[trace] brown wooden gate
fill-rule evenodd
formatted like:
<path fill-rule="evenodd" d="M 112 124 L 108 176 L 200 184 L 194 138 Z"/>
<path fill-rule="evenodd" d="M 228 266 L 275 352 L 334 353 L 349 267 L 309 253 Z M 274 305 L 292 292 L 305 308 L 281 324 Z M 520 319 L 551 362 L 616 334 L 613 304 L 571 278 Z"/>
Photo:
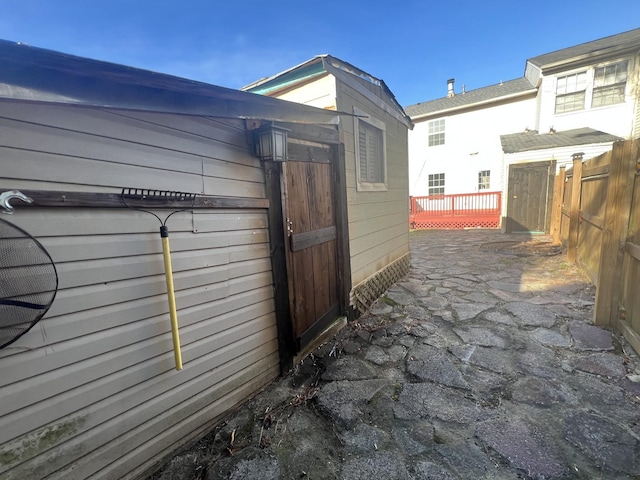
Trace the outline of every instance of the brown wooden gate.
<path fill-rule="evenodd" d="M 288 243 L 286 258 L 289 292 L 290 314 L 293 326 L 293 333 L 298 351 L 311 341 L 338 316 L 340 308 L 338 290 L 339 286 L 337 268 L 336 218 L 331 163 L 305 162 L 294 162 L 283 163 L 283 181 L 284 215 L 286 219 Z"/>
<path fill-rule="evenodd" d="M 506 229 L 507 233 L 518 233 L 522 232 L 535 233 L 544 233 L 549 231 L 549 226 L 553 185 L 553 180 L 555 172 L 555 161 L 545 161 L 510 165 L 509 170 Z"/>

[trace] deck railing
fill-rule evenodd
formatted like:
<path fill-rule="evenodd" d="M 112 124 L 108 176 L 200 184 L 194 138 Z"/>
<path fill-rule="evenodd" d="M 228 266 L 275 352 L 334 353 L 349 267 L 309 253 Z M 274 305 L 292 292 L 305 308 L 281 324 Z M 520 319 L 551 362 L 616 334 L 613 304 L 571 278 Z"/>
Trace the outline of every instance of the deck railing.
<path fill-rule="evenodd" d="M 475 228 L 499 228 L 501 212 L 501 192 L 483 192 L 481 193 L 445 195 L 418 197 L 410 197 L 410 227 L 416 229 L 452 229 Z"/>

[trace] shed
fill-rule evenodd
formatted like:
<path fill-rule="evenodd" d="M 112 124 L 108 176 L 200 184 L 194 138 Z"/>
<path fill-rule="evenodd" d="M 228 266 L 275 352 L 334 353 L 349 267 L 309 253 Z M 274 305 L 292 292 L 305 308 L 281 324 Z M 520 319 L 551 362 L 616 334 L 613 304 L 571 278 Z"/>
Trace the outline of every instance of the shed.
<path fill-rule="evenodd" d="M 6 480 L 32 478 L 97 479 L 136 478 L 163 461 L 172 452 L 206 432 L 231 408 L 249 397 L 291 365 L 292 357 L 315 336 L 325 323 L 346 312 L 348 303 L 347 247 L 340 240 L 348 236 L 341 212 L 343 174 L 335 172 L 345 153 L 338 131 L 339 113 L 151 72 L 0 41 L 0 193 L 17 189 L 33 199 L 31 206 L 14 199 L 15 214 L 3 217 L 39 240 L 56 265 L 59 281 L 56 299 L 44 318 L 0 353 L 0 477 Z M 174 209 L 182 210 L 168 219 L 184 370 L 175 371 L 158 220 L 144 212 L 124 207 L 122 200 L 123 187 L 197 193 L 186 207 L 169 199 L 165 205 L 136 203 L 164 219 Z M 289 163 L 262 162 L 254 155 L 252 128 L 272 121 L 289 130 Z M 293 324 L 295 311 L 313 312 L 322 323 Z M 394 259 L 406 255 L 405 243 L 389 238 Z M 387 252 L 376 257 L 392 259 Z"/>
<path fill-rule="evenodd" d="M 338 127 L 343 146 L 340 151 L 338 175 L 336 187 L 345 200 L 346 209 L 343 214 L 347 224 L 343 231 L 347 234 L 348 256 L 343 259 L 344 271 L 351 274 L 345 285 L 351 285 L 349 290 L 350 304 L 356 315 L 369 309 L 373 302 L 394 282 L 408 271 L 410 263 L 409 240 L 408 130 L 414 126 L 384 81 L 344 61 L 329 55 L 319 55 L 297 66 L 244 87 L 243 90 L 317 107 L 327 110 L 352 113 L 354 118 L 343 118 Z"/>

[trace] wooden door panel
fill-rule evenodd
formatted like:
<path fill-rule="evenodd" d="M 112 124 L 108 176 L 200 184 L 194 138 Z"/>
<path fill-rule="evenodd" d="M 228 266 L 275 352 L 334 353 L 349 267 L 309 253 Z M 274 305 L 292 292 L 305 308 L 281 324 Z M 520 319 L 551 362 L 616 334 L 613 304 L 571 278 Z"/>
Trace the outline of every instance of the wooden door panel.
<path fill-rule="evenodd" d="M 336 233 L 331 164 L 327 163 L 301 162 L 289 162 L 284 165 L 285 214 L 289 232 L 289 249 L 287 259 L 289 276 L 290 306 L 294 335 L 298 340 L 299 348 L 313 337 L 324 323 L 331 320 L 331 316 L 337 314 L 338 306 L 338 291 L 336 243 Z"/>
<path fill-rule="evenodd" d="M 551 189 L 550 179 L 555 168 L 555 162 L 537 162 L 525 164 L 515 164 L 509 166 L 509 176 L 507 212 L 507 232 L 511 233 L 520 232 L 545 232 L 547 228 Z"/>

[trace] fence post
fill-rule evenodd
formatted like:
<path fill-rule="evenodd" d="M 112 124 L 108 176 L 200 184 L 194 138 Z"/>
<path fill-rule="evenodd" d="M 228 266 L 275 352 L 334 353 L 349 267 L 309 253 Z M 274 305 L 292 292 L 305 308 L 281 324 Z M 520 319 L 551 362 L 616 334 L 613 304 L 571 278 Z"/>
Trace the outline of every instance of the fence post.
<path fill-rule="evenodd" d="M 594 314 L 594 324 L 615 327 L 616 325 L 622 286 L 622 263 L 626 241 L 632 204 L 633 184 L 635 176 L 636 160 L 633 150 L 634 142 L 630 140 L 623 142 L 616 142 L 613 146 L 610 168 L 603 228 L 600 260 Z"/>
<path fill-rule="evenodd" d="M 564 187 L 566 175 L 566 167 L 561 165 L 558 175 L 555 176 L 554 184 L 552 209 L 551 216 L 551 225 L 550 232 L 552 236 L 552 241 L 555 245 L 560 243 L 560 234 L 562 215 L 562 210 L 564 191 Z"/>
<path fill-rule="evenodd" d="M 567 251 L 567 258 L 569 262 L 575 263 L 577 260 L 577 253 L 579 226 L 579 215 L 581 194 L 582 168 L 582 163 L 583 153 L 576 153 L 572 155 L 573 161 L 572 193 L 570 201 L 570 216 L 568 240 Z"/>

